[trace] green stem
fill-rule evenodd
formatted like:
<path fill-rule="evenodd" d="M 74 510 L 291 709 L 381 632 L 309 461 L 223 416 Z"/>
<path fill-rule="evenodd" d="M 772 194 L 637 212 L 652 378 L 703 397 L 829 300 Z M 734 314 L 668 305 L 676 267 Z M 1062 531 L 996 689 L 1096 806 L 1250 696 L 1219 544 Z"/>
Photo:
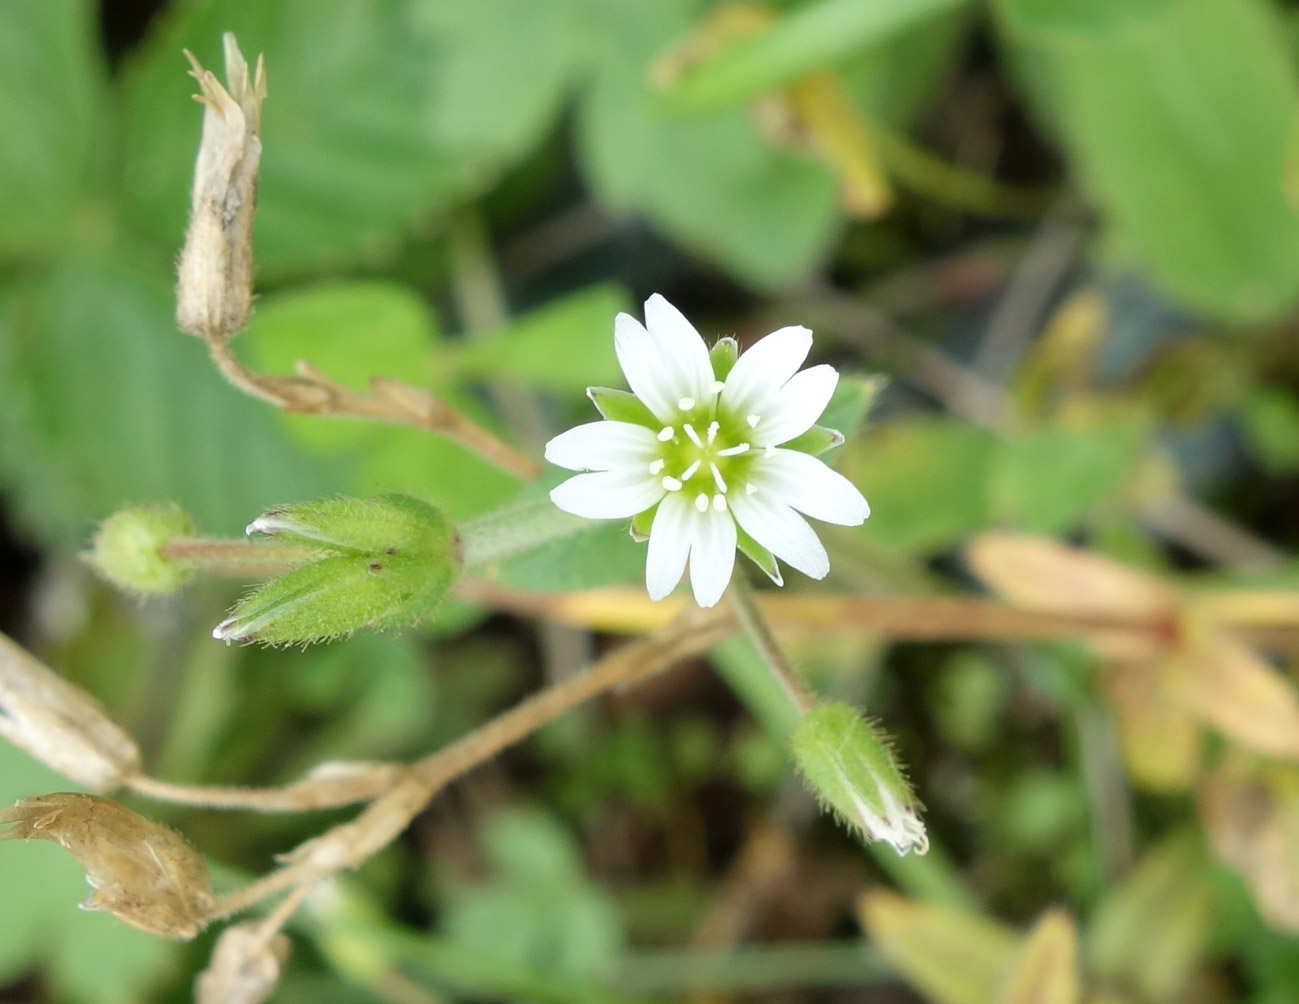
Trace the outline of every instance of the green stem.
<path fill-rule="evenodd" d="M 790 702 L 801 716 L 816 705 L 816 698 L 807 688 L 774 637 L 747 582 L 738 574 L 733 576 L 728 591 L 733 609 L 744 632 L 788 697 Z"/>
<path fill-rule="evenodd" d="M 279 576 L 317 557 L 320 553 L 317 549 L 297 544 L 278 541 L 254 541 L 224 538 L 198 538 L 181 537 L 170 540 L 161 550 L 164 559 L 188 565 L 209 574 L 239 578 L 269 578 Z"/>
<path fill-rule="evenodd" d="M 589 526 L 589 521 L 558 509 L 547 497 L 509 504 L 460 524 L 457 528 L 461 540 L 463 568 L 470 569 L 539 547 L 544 544 L 570 536 Z"/>

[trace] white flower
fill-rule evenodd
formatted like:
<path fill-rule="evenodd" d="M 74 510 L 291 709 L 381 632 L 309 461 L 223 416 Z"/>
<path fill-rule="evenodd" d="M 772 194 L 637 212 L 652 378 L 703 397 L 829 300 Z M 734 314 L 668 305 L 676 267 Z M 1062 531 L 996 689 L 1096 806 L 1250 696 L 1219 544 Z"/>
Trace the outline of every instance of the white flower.
<path fill-rule="evenodd" d="M 645 303 L 646 326 L 624 313 L 615 321 L 615 345 L 619 363 L 634 394 L 592 387 L 588 392 L 606 420 L 577 426 L 549 441 L 545 459 L 567 469 L 587 472 L 568 479 L 549 494 L 559 508 L 590 519 L 632 519 L 632 535 L 649 540 L 645 581 L 651 598 L 658 601 L 674 589 L 689 562 L 692 589 L 699 606 L 714 606 L 730 581 L 737 545 L 781 585 L 776 557 L 815 579 L 824 577 L 830 567 L 825 549 L 801 513 L 833 524 L 860 525 L 870 513 L 866 500 L 850 482 L 810 454 L 843 441 L 840 433 L 814 426 L 837 387 L 838 373 L 825 364 L 798 372 L 811 347 L 811 332 L 803 327 L 785 327 L 765 337 L 738 358 L 736 340 L 724 337 L 710 352 L 689 320 L 657 293 Z"/>

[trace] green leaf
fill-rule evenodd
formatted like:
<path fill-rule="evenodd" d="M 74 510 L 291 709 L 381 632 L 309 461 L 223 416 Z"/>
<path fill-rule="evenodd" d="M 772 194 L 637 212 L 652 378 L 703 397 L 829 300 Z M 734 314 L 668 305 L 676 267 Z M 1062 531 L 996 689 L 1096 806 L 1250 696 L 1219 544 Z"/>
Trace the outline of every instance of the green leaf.
<path fill-rule="evenodd" d="M 439 59 L 432 32 L 416 0 L 367 0 L 323 5 L 315 0 L 271 0 L 254 4 L 183 4 L 135 54 L 126 68 L 124 103 L 126 211 L 133 225 L 177 247 L 183 231 L 201 116 L 180 50 L 187 46 L 209 70 L 221 72 L 220 36 L 232 30 L 249 59 L 266 54 L 269 95 L 263 109 L 263 153 L 255 243 L 260 274 L 274 275 L 353 260 L 363 254 L 392 249 L 418 214 L 443 205 L 470 187 L 467 159 L 439 141 L 431 125 L 435 107 L 428 69 Z"/>
<path fill-rule="evenodd" d="M 561 393 L 583 392 L 589 387 L 618 381 L 620 373 L 614 350 L 613 331 L 614 317 L 628 307 L 628 298 L 619 286 L 601 284 L 552 301 L 517 318 L 506 330 L 492 335 L 443 344 L 438 360 L 462 379 L 500 381 Z"/>
<path fill-rule="evenodd" d="M 273 411 L 229 387 L 214 369 L 201 343 L 175 331 L 171 288 L 117 264 L 77 258 L 33 278 L 21 296 L 11 299 L 13 339 L 0 350 L 7 357 L 0 368 L 0 479 L 12 494 L 24 524 L 46 537 L 67 543 L 80 541 L 90 522 L 140 500 L 173 500 L 192 515 L 205 533 L 238 533 L 250 515 L 285 497 L 325 494 L 341 486 L 342 470 L 302 456 L 277 433 Z"/>
<path fill-rule="evenodd" d="M 86 0 L 41 0 L 0 4 L 0 151 L 0 190 L 5 194 L 0 209 L 0 255 L 39 249 L 50 252 L 64 248 L 83 210 L 90 163 L 101 128 L 96 116 L 104 80 L 96 40 L 95 5 Z"/>
<path fill-rule="evenodd" d="M 601 200 L 614 210 L 643 214 L 674 237 L 707 256 L 751 286 L 764 289 L 787 285 L 809 271 L 828 247 L 837 223 L 834 179 L 826 168 L 793 154 L 773 151 L 760 142 L 749 116 L 743 111 L 685 117 L 671 116 L 647 87 L 650 60 L 690 29 L 683 3 L 640 4 L 623 1 L 600 6 L 600 28 L 605 36 L 592 84 L 580 108 L 578 146 L 585 172 Z"/>
<path fill-rule="evenodd" d="M 740 103 L 764 91 L 773 90 L 799 76 L 839 60 L 860 49 L 886 41 L 899 32 L 969 0 L 895 0 L 891 2 L 864 2 L 860 0 L 815 0 L 791 10 L 767 30 L 731 48 L 687 74 L 666 96 L 673 108 L 710 109 Z"/>
<path fill-rule="evenodd" d="M 1141 4 L 1140 13 L 1089 21 L 1086 30 L 1058 31 L 1066 16 L 1043 18 L 1038 0 L 1005 0 L 1009 19 L 1053 100 L 1059 127 L 1075 164 L 1125 251 L 1186 305 L 1226 318 L 1254 320 L 1282 313 L 1299 298 L 1299 216 L 1283 194 L 1282 179 L 1299 93 L 1290 59 L 1269 9 L 1253 0 L 1197 0 Z"/>
<path fill-rule="evenodd" d="M 1299 404 L 1292 395 L 1277 387 L 1252 387 L 1237 417 L 1250 449 L 1270 473 L 1289 473 L 1299 469 Z"/>
<path fill-rule="evenodd" d="M 1091 31 L 1101 33 L 1114 31 L 1130 20 L 1141 20 L 1176 0 L 1001 0 L 1001 6 L 1013 26 L 1019 31 L 1028 32 L 1044 31 L 1079 32 Z"/>

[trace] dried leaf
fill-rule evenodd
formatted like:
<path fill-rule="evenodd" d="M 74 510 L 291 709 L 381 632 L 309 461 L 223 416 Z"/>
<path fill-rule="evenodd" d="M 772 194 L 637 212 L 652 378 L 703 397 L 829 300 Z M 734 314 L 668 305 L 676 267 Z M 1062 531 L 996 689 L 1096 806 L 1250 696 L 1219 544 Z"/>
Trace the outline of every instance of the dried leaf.
<path fill-rule="evenodd" d="M 52 671 L 11 639 L 0 633 L 0 735 L 71 780 L 94 791 L 103 792 L 117 788 L 138 771 L 140 754 L 132 738 L 116 725 L 94 699 Z"/>
<path fill-rule="evenodd" d="M 262 922 L 253 921 L 227 928 L 218 939 L 210 965 L 200 973 L 195 983 L 196 1004 L 261 1004 L 273 992 L 291 952 L 291 943 L 285 935 L 277 933 L 269 939 L 261 932 Z"/>
<path fill-rule="evenodd" d="M 1299 699 L 1292 685 L 1260 656 L 1244 644 L 1226 634 L 1215 632 L 1187 643 L 1172 655 L 1166 669 L 1191 709 L 1204 721 L 1238 744 L 1253 751 L 1290 759 L 1299 759 Z"/>
<path fill-rule="evenodd" d="M 178 832 L 146 818 L 109 799 L 94 795 L 62 792 L 21 799 L 0 813 L 0 824 L 13 824 L 0 839 L 42 839 L 57 842 L 69 851 L 87 872 L 87 880 L 94 890 L 81 905 L 84 909 L 107 911 L 133 927 L 164 937 L 188 940 L 204 929 L 213 900 L 210 878 L 199 856 Z"/>
<path fill-rule="evenodd" d="M 1075 921 L 1069 911 L 1058 909 L 1045 913 L 1029 934 L 1014 964 L 999 999 L 999 1004 L 1077 1004 L 1080 997 L 1080 980 L 1078 960 L 1078 934 Z"/>
<path fill-rule="evenodd" d="M 1237 757 L 1206 780 L 1200 790 L 1199 803 L 1214 852 L 1242 875 L 1262 916 L 1277 930 L 1292 934 L 1299 933 L 1299 771 L 1288 767 L 1269 767 Z"/>
<path fill-rule="evenodd" d="M 990 919 L 941 905 L 910 900 L 889 891 L 872 891 L 861 897 L 857 906 L 863 928 L 907 980 L 935 1004 L 988 1004 L 995 999 L 1007 969 L 1015 955 L 1018 938 L 1012 930 Z"/>
<path fill-rule="evenodd" d="M 1132 668 L 1119 668 L 1105 675 L 1105 687 L 1118 713 L 1119 736 L 1125 766 L 1130 779 L 1140 787 L 1155 791 L 1183 791 L 1189 789 L 1199 777 L 1203 756 L 1203 728 L 1170 685 L 1166 674 L 1148 665 Z"/>

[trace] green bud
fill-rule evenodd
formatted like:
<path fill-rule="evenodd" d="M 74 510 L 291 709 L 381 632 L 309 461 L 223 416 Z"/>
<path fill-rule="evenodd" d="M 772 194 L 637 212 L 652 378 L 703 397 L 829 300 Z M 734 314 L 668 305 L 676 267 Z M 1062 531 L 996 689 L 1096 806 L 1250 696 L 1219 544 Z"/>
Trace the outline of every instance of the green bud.
<path fill-rule="evenodd" d="M 147 595 L 160 595 L 175 591 L 190 577 L 193 568 L 165 556 L 164 547 L 174 539 L 191 535 L 194 529 L 191 517 L 173 502 L 128 508 L 115 513 L 102 523 L 94 538 L 92 549 L 83 556 L 97 571 L 112 583 L 126 590 Z"/>
<path fill-rule="evenodd" d="M 318 547 L 322 557 L 263 584 L 243 598 L 212 634 L 220 640 L 282 644 L 307 643 L 330 640 L 361 629 L 410 626 L 430 615 L 460 573 L 459 542 L 453 527 L 438 510 L 417 499 L 399 495 L 386 495 L 371 500 L 340 499 L 278 507 L 252 522 L 248 530 Z"/>
<path fill-rule="evenodd" d="M 928 850 L 928 841 L 923 824 L 918 817 L 916 800 L 892 753 L 888 739 L 847 704 L 831 703 L 819 705 L 805 714 L 796 725 L 790 738 L 794 756 L 809 785 L 826 804 L 850 824 L 861 830 L 867 840 L 886 840 L 902 855 L 914 849 L 920 855 Z"/>

